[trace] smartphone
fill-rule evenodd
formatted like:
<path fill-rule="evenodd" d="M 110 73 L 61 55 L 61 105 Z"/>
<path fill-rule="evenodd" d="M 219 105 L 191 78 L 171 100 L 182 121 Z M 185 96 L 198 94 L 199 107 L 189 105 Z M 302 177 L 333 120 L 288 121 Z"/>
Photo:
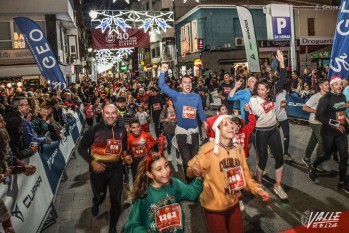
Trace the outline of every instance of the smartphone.
<path fill-rule="evenodd" d="M 335 127 L 339 127 L 340 126 L 340 122 L 336 120 L 330 119 L 329 122 L 330 125 Z"/>

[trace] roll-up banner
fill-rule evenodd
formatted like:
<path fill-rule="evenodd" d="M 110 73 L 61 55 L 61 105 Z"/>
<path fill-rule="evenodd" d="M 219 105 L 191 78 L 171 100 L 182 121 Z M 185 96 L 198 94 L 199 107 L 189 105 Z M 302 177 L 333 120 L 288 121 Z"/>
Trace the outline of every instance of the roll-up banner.
<path fill-rule="evenodd" d="M 344 78 L 348 78 L 349 70 L 349 45 L 348 47 L 349 41 L 349 0 L 342 0 L 341 3 L 337 21 L 335 33 L 330 62 L 330 65 L 328 73 L 328 80 L 333 76 L 339 76 L 343 79 Z"/>
<path fill-rule="evenodd" d="M 243 35 L 246 53 L 247 60 L 248 64 L 248 68 L 250 72 L 260 72 L 260 66 L 258 50 L 256 38 L 255 34 L 255 30 L 252 15 L 248 8 L 237 6 L 236 8 L 238 13 L 242 31 Z"/>
<path fill-rule="evenodd" d="M 67 85 L 65 79 L 57 61 L 56 57 L 43 32 L 38 24 L 32 20 L 28 18 L 24 17 L 15 17 L 14 20 L 20 30 L 23 34 L 26 42 L 42 74 L 47 81 L 50 81 L 51 88 L 59 88 L 64 89 Z"/>

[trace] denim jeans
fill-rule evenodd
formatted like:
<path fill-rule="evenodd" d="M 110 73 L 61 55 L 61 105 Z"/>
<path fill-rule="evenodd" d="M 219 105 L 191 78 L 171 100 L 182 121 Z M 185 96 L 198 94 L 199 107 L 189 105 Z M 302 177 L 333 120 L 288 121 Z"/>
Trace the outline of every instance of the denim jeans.
<path fill-rule="evenodd" d="M 167 152 L 170 156 L 171 153 L 172 145 L 172 140 L 175 135 L 173 132 L 173 134 L 169 134 L 165 133 L 166 138 L 167 142 Z M 179 152 L 175 147 L 176 154 L 176 158 L 178 159 L 180 158 L 179 153 Z"/>

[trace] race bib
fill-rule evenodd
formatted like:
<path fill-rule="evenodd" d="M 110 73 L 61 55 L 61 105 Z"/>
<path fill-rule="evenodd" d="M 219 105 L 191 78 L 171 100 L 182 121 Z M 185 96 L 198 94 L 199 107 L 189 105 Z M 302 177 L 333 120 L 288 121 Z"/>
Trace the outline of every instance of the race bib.
<path fill-rule="evenodd" d="M 229 94 L 231 90 L 231 88 L 229 87 L 223 87 L 224 92 L 225 94 Z"/>
<path fill-rule="evenodd" d="M 286 108 L 286 100 L 282 100 L 280 103 L 280 108 Z"/>
<path fill-rule="evenodd" d="M 122 150 L 122 144 L 121 140 L 117 140 L 109 139 L 108 138 L 107 143 L 105 150 L 105 154 L 109 154 L 120 155 Z"/>
<path fill-rule="evenodd" d="M 181 214 L 182 214 L 180 205 L 177 203 L 169 205 L 167 205 L 162 207 L 157 210 L 156 215 L 156 225 L 159 232 L 176 228 L 178 229 L 182 229 L 182 221 Z"/>
<path fill-rule="evenodd" d="M 236 134 L 234 140 L 233 138 L 233 143 L 236 145 L 241 145 L 243 148 L 245 145 L 245 134 L 243 133 L 239 134 Z"/>
<path fill-rule="evenodd" d="M 168 114 L 169 123 L 170 122 L 176 122 L 177 121 L 176 114 L 174 113 L 170 114 Z"/>
<path fill-rule="evenodd" d="M 183 110 L 182 117 L 184 118 L 191 119 L 195 119 L 197 110 L 198 109 L 193 107 L 187 106 L 183 106 Z"/>
<path fill-rule="evenodd" d="M 336 120 L 340 122 L 342 124 L 346 123 L 345 122 L 346 112 L 344 111 L 339 111 L 341 112 L 336 112 Z"/>
<path fill-rule="evenodd" d="M 135 147 L 132 148 L 133 156 L 136 158 L 144 157 L 146 155 L 145 152 L 146 154 L 146 149 L 144 145 L 143 146 L 139 146 Z"/>
<path fill-rule="evenodd" d="M 160 103 L 156 103 L 152 105 L 154 106 L 153 107 L 154 111 L 161 110 L 161 106 Z"/>
<path fill-rule="evenodd" d="M 265 113 L 271 112 L 270 111 L 275 109 L 275 103 L 270 101 L 266 101 L 261 104 L 261 105 L 263 108 Z"/>
<path fill-rule="evenodd" d="M 241 166 L 236 166 L 238 167 L 234 167 L 228 170 L 227 171 L 227 179 L 229 187 L 231 191 L 237 191 L 242 189 L 246 187 L 246 184 L 242 168 Z"/>

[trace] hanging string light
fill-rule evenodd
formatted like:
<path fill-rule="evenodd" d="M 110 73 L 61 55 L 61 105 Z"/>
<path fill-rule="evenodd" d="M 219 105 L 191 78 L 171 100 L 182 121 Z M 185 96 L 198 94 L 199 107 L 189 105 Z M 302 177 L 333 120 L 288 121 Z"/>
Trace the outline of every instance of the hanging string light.
<path fill-rule="evenodd" d="M 123 59 L 123 57 L 127 57 L 129 55 L 133 52 L 133 48 L 123 48 L 119 49 L 101 49 L 96 52 L 95 57 L 97 65 L 97 73 L 101 73 L 112 68 L 117 62 L 121 62 Z"/>

